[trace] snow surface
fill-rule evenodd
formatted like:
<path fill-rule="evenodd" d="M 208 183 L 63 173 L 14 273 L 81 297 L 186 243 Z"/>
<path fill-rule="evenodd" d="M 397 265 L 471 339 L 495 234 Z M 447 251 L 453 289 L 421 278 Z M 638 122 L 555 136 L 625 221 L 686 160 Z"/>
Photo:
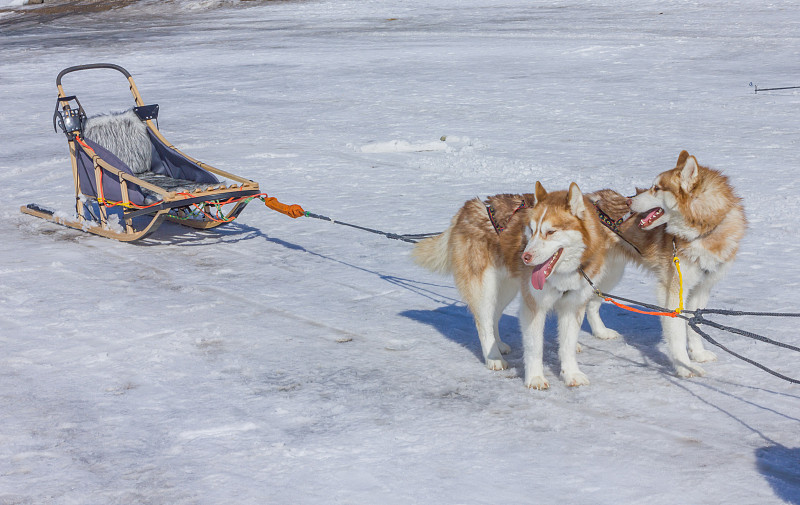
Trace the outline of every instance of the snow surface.
<path fill-rule="evenodd" d="M 94 62 L 116 62 L 131 71 L 146 101 L 161 104 L 160 130 L 194 157 L 254 180 L 281 200 L 345 221 L 399 233 L 440 231 L 466 198 L 531 190 L 536 179 L 554 190 L 575 181 L 585 190 L 612 187 L 630 193 L 673 165 L 682 148 L 729 175 L 745 203 L 751 226 L 732 271 L 712 295 L 711 307 L 797 312 L 800 277 L 797 216 L 800 212 L 797 169 L 800 95 L 792 90 L 754 94 L 754 87 L 800 85 L 800 15 L 794 2 L 613 0 L 581 2 L 319 0 L 306 2 L 138 2 L 135 6 L 36 25 L 5 25 L 0 32 L 0 252 L 0 504 L 476 504 L 499 503 L 646 504 L 800 504 L 800 390 L 722 352 L 704 379 L 678 380 L 668 364 L 657 320 L 604 307 L 605 322 L 625 335 L 621 341 L 600 341 L 583 332 L 580 362 L 592 385 L 570 390 L 559 381 L 554 324 L 548 326 L 545 359 L 552 387 L 544 392 L 525 390 L 515 304 L 502 319 L 500 331 L 513 348 L 507 372 L 485 370 L 473 324 L 451 281 L 421 270 L 409 260 L 409 244 L 308 218 L 290 219 L 252 203 L 235 224 L 207 233 L 167 225 L 140 246 L 116 242 L 21 215 L 18 206 L 33 202 L 70 213 L 73 189 L 65 139 L 52 131 L 56 73 L 66 66 Z M 91 113 L 123 109 L 132 104 L 124 79 L 110 70 L 68 75 L 63 82 Z M 732 347 L 788 375 L 799 376 L 797 354 L 728 334 L 713 334 Z M 737 318 L 732 323 L 798 345 L 796 320 Z M 653 301 L 651 278 L 632 269 L 615 292 Z"/>

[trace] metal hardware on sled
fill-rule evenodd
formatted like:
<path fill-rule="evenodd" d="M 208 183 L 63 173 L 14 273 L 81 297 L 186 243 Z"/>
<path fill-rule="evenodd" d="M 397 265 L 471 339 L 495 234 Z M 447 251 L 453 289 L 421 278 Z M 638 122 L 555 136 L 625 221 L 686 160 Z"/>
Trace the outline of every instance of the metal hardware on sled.
<path fill-rule="evenodd" d="M 87 118 L 85 112 L 76 96 L 58 97 L 53 118 L 54 131 L 58 132 L 58 126 L 65 133 L 68 139 L 72 140 L 76 134 L 82 134 L 85 122 Z M 75 101 L 77 106 L 73 108 L 69 106 L 70 101 Z M 58 110 L 60 105 L 63 110 Z"/>

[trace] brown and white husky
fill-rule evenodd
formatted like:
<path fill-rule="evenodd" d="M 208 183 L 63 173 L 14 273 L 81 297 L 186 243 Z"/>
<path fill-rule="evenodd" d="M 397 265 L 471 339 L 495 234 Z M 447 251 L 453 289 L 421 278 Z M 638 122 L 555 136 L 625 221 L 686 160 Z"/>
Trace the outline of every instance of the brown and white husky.
<path fill-rule="evenodd" d="M 688 311 L 706 306 L 712 288 L 728 271 L 736 255 L 740 241 L 745 233 L 747 224 L 741 200 L 734 192 L 727 178 L 718 171 L 699 165 L 695 157 L 682 150 L 674 168 L 658 175 L 650 189 L 641 191 L 627 202 L 632 212 L 640 213 L 621 228 L 622 234 L 640 249 L 641 254 L 631 254 L 630 258 L 656 274 L 659 304 L 670 309 L 678 308 L 680 301 Z M 705 349 L 700 336 L 690 329 L 684 320 L 662 316 L 662 328 L 669 353 L 679 377 L 704 376 L 704 370 L 693 362 L 704 362 L 716 360 L 715 354 Z M 679 259 L 683 278 L 683 301 L 681 298 L 677 273 L 672 261 L 675 251 Z"/>
<path fill-rule="evenodd" d="M 579 369 L 576 357 L 577 340 L 587 303 L 595 294 L 583 277 L 581 269 L 600 286 L 616 282 L 622 273 L 625 259 L 614 247 L 620 237 L 601 224 L 589 198 L 573 182 L 568 190 L 549 193 L 537 181 L 534 195 L 497 195 L 482 202 L 477 199 L 467 201 L 454 217 L 449 228 L 441 234 L 418 243 L 412 253 L 417 263 L 433 271 L 452 274 L 459 292 L 474 316 L 487 368 L 495 370 L 505 369 L 508 365 L 502 355 L 511 349 L 499 339 L 498 322 L 504 308 L 521 292 L 522 300 L 519 320 L 522 330 L 526 387 L 544 390 L 549 387 L 543 368 L 543 339 L 546 314 L 554 309 L 558 316 L 559 354 L 562 378 L 569 387 L 588 384 L 589 380 Z M 605 327 L 596 313 L 588 318 L 595 334 L 605 339 L 618 335 Z"/>

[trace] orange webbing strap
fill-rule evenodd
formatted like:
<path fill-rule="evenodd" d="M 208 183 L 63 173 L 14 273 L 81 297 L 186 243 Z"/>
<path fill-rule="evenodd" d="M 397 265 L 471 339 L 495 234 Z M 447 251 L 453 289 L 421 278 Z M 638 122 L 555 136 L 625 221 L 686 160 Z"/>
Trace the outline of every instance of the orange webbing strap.
<path fill-rule="evenodd" d="M 89 146 L 87 145 L 80 135 L 76 134 L 75 139 L 90 155 L 94 157 L 98 156 L 94 150 Z"/>
<path fill-rule="evenodd" d="M 674 318 L 680 316 L 683 311 L 682 296 L 683 285 L 682 282 L 682 276 L 680 276 L 680 268 L 676 253 L 675 258 L 675 264 L 679 274 L 681 301 L 679 308 L 674 311 L 659 310 L 653 311 L 648 311 L 629 306 L 619 302 L 614 299 L 614 295 L 605 294 L 596 286 L 585 272 L 581 266 L 579 271 L 591 287 L 596 295 L 605 301 L 609 302 L 622 309 L 641 314 L 648 315 L 670 317 Z M 630 300 L 619 297 L 615 297 L 631 303 L 641 303 L 634 300 Z M 649 306 L 655 309 L 663 309 L 662 307 L 654 306 Z M 647 306 L 645 303 L 641 305 Z"/>
<path fill-rule="evenodd" d="M 95 151 L 82 139 L 80 134 L 76 134 L 74 138 L 84 149 L 92 158 L 92 160 L 97 168 L 97 160 L 99 157 Z M 99 174 L 100 179 L 97 190 L 97 202 L 101 205 L 106 205 L 107 202 L 104 197 L 103 178 L 103 169 L 100 169 Z"/>
<path fill-rule="evenodd" d="M 625 305 L 616 301 L 609 297 L 603 297 L 604 301 L 610 302 L 616 306 L 629 311 L 641 314 L 648 315 L 658 316 L 673 317 L 678 317 L 679 313 L 677 310 L 674 312 L 660 312 L 646 311 Z"/>
<path fill-rule="evenodd" d="M 301 206 L 296 204 L 288 205 L 281 203 L 274 197 L 264 198 L 264 202 L 267 207 L 271 209 L 284 214 L 292 218 L 297 218 L 305 215 L 305 212 Z"/>

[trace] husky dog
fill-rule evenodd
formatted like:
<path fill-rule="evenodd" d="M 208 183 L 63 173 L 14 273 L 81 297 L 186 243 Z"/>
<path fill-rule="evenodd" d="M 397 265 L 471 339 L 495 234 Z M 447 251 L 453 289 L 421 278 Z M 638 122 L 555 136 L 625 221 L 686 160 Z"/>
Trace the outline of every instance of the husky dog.
<path fill-rule="evenodd" d="M 568 190 L 549 193 L 537 181 L 534 195 L 499 195 L 488 198 L 485 203 L 477 199 L 467 201 L 454 217 L 449 228 L 440 235 L 419 242 L 412 253 L 417 263 L 433 271 L 452 273 L 458 290 L 474 316 L 486 364 L 489 369 L 502 370 L 509 366 L 501 355 L 509 352 L 510 347 L 499 339 L 498 322 L 503 310 L 521 290 L 522 298 L 520 318 L 523 341 L 526 387 L 544 390 L 550 386 L 543 372 L 543 337 L 546 315 L 551 309 L 558 313 L 559 354 L 562 378 L 568 386 L 586 385 L 590 381 L 579 369 L 576 357 L 577 340 L 587 303 L 593 295 L 593 290 L 583 277 L 582 271 L 600 285 L 605 285 L 609 272 L 621 273 L 625 258 L 614 249 L 620 237 L 601 224 L 589 198 L 573 182 Z M 617 333 L 604 327 L 596 313 L 590 320 L 594 333 L 612 337 Z"/>
<path fill-rule="evenodd" d="M 728 271 L 736 255 L 740 241 L 745 233 L 747 224 L 741 200 L 734 192 L 727 178 L 718 171 L 699 165 L 695 157 L 682 150 L 674 168 L 658 175 L 651 187 L 628 200 L 629 209 L 637 214 L 637 219 L 629 220 L 622 230 L 622 234 L 638 246 L 641 253 L 628 255 L 658 277 L 658 303 L 670 309 L 678 307 L 681 301 L 688 311 L 705 307 L 712 288 Z M 685 321 L 677 318 L 662 317 L 662 326 L 669 353 L 678 375 L 682 377 L 701 376 L 705 373 L 701 367 L 690 362 L 704 362 L 716 360 L 716 354 L 703 348 L 702 338 L 689 328 Z M 677 253 L 683 278 L 683 301 L 680 296 L 679 281 L 672 259 Z"/>

